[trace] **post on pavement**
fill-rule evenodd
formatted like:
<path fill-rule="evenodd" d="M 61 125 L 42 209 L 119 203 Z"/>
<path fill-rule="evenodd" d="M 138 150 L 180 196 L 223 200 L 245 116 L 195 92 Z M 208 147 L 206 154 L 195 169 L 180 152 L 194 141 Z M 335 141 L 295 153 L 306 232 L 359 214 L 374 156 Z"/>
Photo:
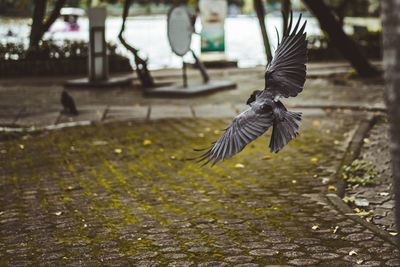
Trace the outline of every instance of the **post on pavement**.
<path fill-rule="evenodd" d="M 107 49 L 105 39 L 105 31 L 106 7 L 93 7 L 95 8 L 90 8 L 88 12 L 89 16 L 89 57 L 88 61 L 89 79 L 90 82 L 95 82 L 108 80 L 109 71 L 108 68 L 108 64 Z"/>

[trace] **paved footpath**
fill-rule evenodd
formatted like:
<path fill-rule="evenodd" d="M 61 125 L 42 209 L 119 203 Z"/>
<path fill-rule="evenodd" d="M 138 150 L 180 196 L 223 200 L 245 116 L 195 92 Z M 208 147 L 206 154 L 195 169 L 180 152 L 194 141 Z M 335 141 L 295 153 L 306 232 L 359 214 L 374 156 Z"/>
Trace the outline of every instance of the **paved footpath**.
<path fill-rule="evenodd" d="M 11 266 L 128 266 L 277 266 L 399 266 L 398 251 L 393 245 L 336 210 L 328 201 L 325 196 L 336 182 L 333 178 L 359 122 L 366 116 L 363 112 L 347 110 L 317 109 L 302 109 L 304 117 L 299 136 L 277 155 L 268 153 L 268 134 L 248 146 L 240 154 L 213 167 L 201 167 L 196 163 L 187 159 L 197 155 L 192 149 L 205 147 L 221 135 L 221 130 L 231 122 L 231 115 L 244 106 L 229 103 L 210 106 L 221 111 L 217 116 L 196 116 L 205 104 L 200 103 L 197 110 L 189 107 L 187 112 L 180 112 L 182 106 L 173 106 L 181 114 L 190 114 L 176 118 L 133 119 L 50 130 L 2 134 L 0 145 L 0 265 Z M 105 118 L 115 113 L 110 109 Z"/>

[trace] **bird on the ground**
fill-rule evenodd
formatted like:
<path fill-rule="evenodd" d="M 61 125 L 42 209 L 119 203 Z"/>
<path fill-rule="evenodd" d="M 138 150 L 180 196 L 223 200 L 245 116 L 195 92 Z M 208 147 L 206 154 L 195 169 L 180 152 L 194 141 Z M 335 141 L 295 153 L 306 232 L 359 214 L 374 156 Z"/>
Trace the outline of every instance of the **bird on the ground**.
<path fill-rule="evenodd" d="M 77 115 L 79 114 L 74 101 L 72 97 L 64 90 L 63 89 L 61 96 L 61 104 L 62 104 L 64 109 L 63 111 L 72 115 Z"/>
<path fill-rule="evenodd" d="M 288 111 L 280 100 L 280 98 L 295 97 L 302 91 L 306 78 L 307 46 L 305 28 L 307 20 L 300 27 L 301 15 L 293 29 L 293 15 L 291 11 L 288 27 L 284 30 L 281 42 L 279 42 L 279 33 L 278 36 L 278 45 L 273 59 L 268 63 L 265 74 L 265 88 L 262 90 L 255 90 L 246 102 L 250 107 L 236 117 L 220 139 L 213 143 L 211 147 L 202 155 L 198 158 L 198 162 L 204 162 L 203 166 L 211 162 L 213 167 L 218 161 L 229 158 L 243 150 L 245 146 L 266 132 L 272 126 L 273 128 L 269 146 L 271 153 L 277 153 L 291 140 L 297 136 L 302 113 Z"/>

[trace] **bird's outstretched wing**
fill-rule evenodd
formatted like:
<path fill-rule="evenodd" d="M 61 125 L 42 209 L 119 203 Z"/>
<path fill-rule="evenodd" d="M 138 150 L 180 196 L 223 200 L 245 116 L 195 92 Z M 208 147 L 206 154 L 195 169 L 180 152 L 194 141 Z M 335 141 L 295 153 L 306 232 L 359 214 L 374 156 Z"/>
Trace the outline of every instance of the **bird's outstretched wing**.
<path fill-rule="evenodd" d="M 273 115 L 272 110 L 267 108 L 265 109 L 255 108 L 254 106 L 249 108 L 237 116 L 226 130 L 222 137 L 214 143 L 210 149 L 207 152 L 200 156 L 198 162 L 205 161 L 203 166 L 211 162 L 213 167 L 218 161 L 231 157 L 241 151 L 242 151 L 245 146 L 267 131 L 269 127 L 273 124 Z"/>
<path fill-rule="evenodd" d="M 278 38 L 278 46 L 273 59 L 268 65 L 265 75 L 266 88 L 270 90 L 274 98 L 295 96 L 302 91 L 306 76 L 307 48 L 306 34 L 304 31 L 307 21 L 306 20 L 298 31 L 301 19 L 301 14 L 293 30 L 292 28 L 293 20 L 293 15 L 291 11 L 290 16 L 289 25 L 284 32 L 281 43 L 279 43 L 279 35 Z"/>

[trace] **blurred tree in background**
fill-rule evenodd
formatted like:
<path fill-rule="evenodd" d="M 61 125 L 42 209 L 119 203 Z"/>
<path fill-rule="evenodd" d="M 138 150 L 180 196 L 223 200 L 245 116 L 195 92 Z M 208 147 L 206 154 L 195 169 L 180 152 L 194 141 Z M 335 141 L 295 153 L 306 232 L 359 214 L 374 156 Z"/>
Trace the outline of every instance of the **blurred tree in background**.
<path fill-rule="evenodd" d="M 66 0 L 47 1 L 48 0 L 34 0 L 34 7 L 32 15 L 32 23 L 30 37 L 29 47 L 32 52 L 32 55 L 36 53 L 33 52 L 37 49 L 40 41 L 45 33 L 59 16 L 61 8 L 66 4 Z M 53 5 L 53 9 L 46 17 L 47 6 L 50 1 Z"/>
<path fill-rule="evenodd" d="M 335 15 L 335 11 L 330 7 L 322 0 L 303 0 L 303 1 L 318 20 L 321 28 L 327 35 L 329 39 L 340 52 L 344 58 L 348 60 L 356 70 L 358 74 L 365 77 L 372 76 L 379 74 L 379 73 L 369 62 L 365 55 L 363 55 L 358 45 L 344 32 L 341 21 Z"/>
<path fill-rule="evenodd" d="M 379 0 L 296 0 L 228 0 L 228 4 L 233 4 L 241 8 L 250 3 L 253 11 L 253 4 L 256 9 L 262 31 L 262 33 L 266 33 L 264 22 L 265 22 L 265 10 L 270 11 L 278 10 L 281 8 L 287 11 L 292 3 L 294 8 L 299 8 L 303 9 L 306 5 L 318 20 L 320 24 L 321 28 L 328 38 L 329 42 L 342 54 L 344 58 L 350 61 L 359 74 L 366 76 L 372 75 L 377 73 L 375 69 L 370 65 L 364 53 L 360 50 L 358 45 L 361 41 L 356 38 L 351 39 L 343 30 L 344 18 L 347 16 L 375 16 L 379 14 L 380 6 Z M 0 0 L 0 14 L 15 14 L 19 15 L 30 14 L 32 18 L 30 38 L 29 36 L 31 54 L 34 55 L 34 52 L 43 36 L 60 14 L 60 9 L 65 6 L 87 8 L 91 6 L 104 5 L 112 5 L 115 10 L 114 15 L 120 14 L 121 10 L 126 4 L 128 0 L 37 0 L 33 1 L 27 0 Z M 133 7 L 144 6 L 145 12 L 151 13 L 153 5 L 166 5 L 160 10 L 166 10 L 169 5 L 186 4 L 196 8 L 199 0 L 129 0 L 129 8 Z M 137 66 L 144 66 L 143 78 L 147 76 L 146 63 L 135 55 Z M 267 34 L 263 34 L 267 55 L 270 53 Z M 152 79 L 144 79 L 150 81 Z"/>
<path fill-rule="evenodd" d="M 379 17 L 380 11 L 380 0 L 350 0 L 352 1 L 346 0 L 324 0 L 324 3 L 332 8 L 336 13 L 340 9 L 344 9 L 340 11 L 343 12 L 343 16 L 356 17 L 365 17 L 372 16 Z"/>

